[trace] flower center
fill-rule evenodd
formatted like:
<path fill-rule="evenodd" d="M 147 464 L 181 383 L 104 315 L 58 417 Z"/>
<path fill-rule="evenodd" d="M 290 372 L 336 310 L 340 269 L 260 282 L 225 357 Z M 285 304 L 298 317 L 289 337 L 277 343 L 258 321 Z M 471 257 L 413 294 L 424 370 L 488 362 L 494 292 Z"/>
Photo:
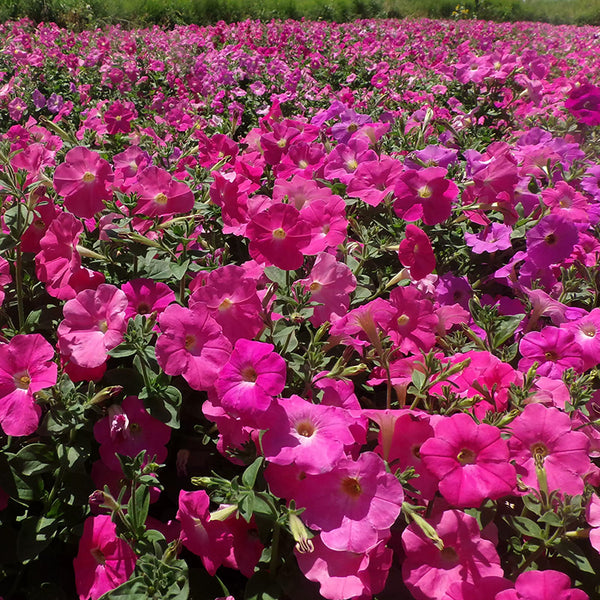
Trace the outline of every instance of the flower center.
<path fill-rule="evenodd" d="M 474 464 L 476 461 L 476 453 L 471 450 L 467 448 L 462 448 L 457 456 L 457 460 L 463 465 L 468 464 Z"/>
<path fill-rule="evenodd" d="M 543 466 L 545 458 L 549 455 L 549 451 L 546 445 L 540 442 L 536 442 L 538 443 L 533 444 L 530 449 L 536 466 L 540 468 Z"/>
<path fill-rule="evenodd" d="M 278 140 L 277 145 L 279 148 L 285 148 L 287 144 L 287 140 L 285 138 L 280 138 L 282 139 Z"/>
<path fill-rule="evenodd" d="M 351 133 L 355 132 L 358 130 L 358 126 L 356 123 L 352 123 L 347 127 L 347 131 Z"/>
<path fill-rule="evenodd" d="M 357 478 L 347 477 L 342 480 L 342 490 L 348 495 L 355 498 L 360 496 L 362 492 L 362 488 Z"/>
<path fill-rule="evenodd" d="M 402 314 L 402 315 L 398 317 L 397 322 L 400 327 L 404 326 L 408 323 L 410 319 L 408 315 L 404 314 Z"/>
<path fill-rule="evenodd" d="M 228 298 L 226 298 L 219 304 L 218 309 L 220 311 L 224 311 L 228 309 L 232 306 L 233 302 Z"/>
<path fill-rule="evenodd" d="M 554 245 L 556 242 L 556 237 L 554 233 L 551 233 L 546 236 L 545 235 L 544 241 L 545 239 L 546 244 L 550 245 Z"/>
<path fill-rule="evenodd" d="M 243 381 L 248 382 L 256 382 L 257 378 L 257 374 L 253 366 L 246 366 L 241 372 L 242 377 Z"/>
<path fill-rule="evenodd" d="M 358 164 L 356 159 L 351 159 L 346 162 L 346 165 L 348 169 L 353 171 L 357 169 L 358 168 Z"/>
<path fill-rule="evenodd" d="M 597 331 L 595 326 L 591 323 L 585 323 L 581 329 L 584 334 L 585 335 L 591 338 L 595 337 Z"/>
<path fill-rule="evenodd" d="M 300 160 L 298 166 L 303 169 L 306 169 L 308 166 L 308 164 L 306 160 Z"/>
<path fill-rule="evenodd" d="M 310 284 L 309 289 L 311 292 L 315 292 L 321 289 L 321 287 L 322 287 L 320 283 L 316 281 L 314 281 Z"/>
<path fill-rule="evenodd" d="M 309 421 L 302 421 L 296 425 L 296 429 L 297 433 L 303 437 L 311 437 L 314 433 L 316 429 L 313 424 Z"/>
<path fill-rule="evenodd" d="M 187 335 L 185 338 L 184 346 L 186 350 L 190 350 L 194 347 L 196 343 L 196 339 L 195 336 L 191 335 Z"/>
<path fill-rule="evenodd" d="M 550 361 L 556 361 L 558 358 L 558 356 L 556 352 L 555 351 L 551 351 L 549 350 L 544 353 L 545 358 Z"/>
<path fill-rule="evenodd" d="M 165 194 L 161 192 L 154 197 L 154 202 L 159 205 L 163 206 L 167 204 L 168 200 L 168 198 Z"/>
<path fill-rule="evenodd" d="M 459 558 L 457 553 L 455 549 L 451 547 L 445 547 L 440 551 L 441 557 L 443 562 L 447 564 L 456 564 Z"/>
<path fill-rule="evenodd" d="M 272 235 L 274 239 L 278 239 L 280 240 L 285 239 L 286 235 L 286 233 L 283 228 L 278 228 L 273 231 Z"/>
<path fill-rule="evenodd" d="M 16 374 L 14 377 L 14 382 L 17 388 L 27 390 L 29 386 L 31 380 L 29 374 L 25 371 L 24 373 Z"/>
<path fill-rule="evenodd" d="M 432 192 L 430 188 L 426 185 L 425 185 L 418 190 L 418 196 L 421 198 L 425 198 L 423 199 L 429 198 L 432 196 Z"/>
<path fill-rule="evenodd" d="M 105 559 L 104 555 L 100 549 L 98 548 L 94 548 L 89 551 L 98 564 L 103 565 L 105 565 Z"/>
<path fill-rule="evenodd" d="M 90 183 L 94 181 L 95 179 L 95 175 L 92 173 L 88 171 L 86 171 L 83 176 L 81 180 L 85 183 Z"/>
<path fill-rule="evenodd" d="M 137 313 L 142 315 L 151 313 L 151 308 L 148 303 L 142 302 L 138 305 L 137 309 Z"/>
<path fill-rule="evenodd" d="M 108 329 L 108 325 L 106 320 L 102 320 L 98 323 L 98 327 L 102 333 L 106 333 Z"/>

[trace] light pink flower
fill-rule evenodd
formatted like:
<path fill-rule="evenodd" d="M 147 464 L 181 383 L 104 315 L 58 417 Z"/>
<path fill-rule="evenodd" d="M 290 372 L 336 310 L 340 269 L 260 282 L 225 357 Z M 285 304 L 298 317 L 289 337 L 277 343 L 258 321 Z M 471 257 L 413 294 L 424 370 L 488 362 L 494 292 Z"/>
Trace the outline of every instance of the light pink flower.
<path fill-rule="evenodd" d="M 86 519 L 84 525 L 84 531 L 79 543 L 79 551 L 73 562 L 76 588 L 80 600 L 96 600 L 105 593 L 117 587 L 129 579 L 134 570 L 137 558 L 130 546 L 116 535 L 116 527 L 109 515 L 100 515 Z"/>
<path fill-rule="evenodd" d="M 12 436 L 22 436 L 32 434 L 37 428 L 41 412 L 40 406 L 35 402 L 34 393 L 52 386 L 57 382 L 57 366 L 52 360 L 54 356 L 54 349 L 40 334 L 16 335 L 6 344 L 0 344 L 0 424 L 5 434 Z"/>
<path fill-rule="evenodd" d="M 192 388 L 198 390 L 206 390 L 213 386 L 222 367 L 227 361 L 231 351 L 231 344 L 227 338 L 222 335 L 222 329 L 210 315 L 207 309 L 201 305 L 197 305 L 192 311 L 176 304 L 172 304 L 159 316 L 159 325 L 162 332 L 156 343 L 156 355 L 159 366 L 169 375 L 182 375 Z"/>
<path fill-rule="evenodd" d="M 80 367 L 89 368 L 99 367 L 106 361 L 109 351 L 121 343 L 126 329 L 125 310 L 127 306 L 127 298 L 124 292 L 109 284 L 102 284 L 95 290 L 85 290 L 81 292 L 73 299 L 68 301 L 63 308 L 64 320 L 58 325 L 58 346 L 61 353 Z"/>
<path fill-rule="evenodd" d="M 76 147 L 67 152 L 64 163 L 57 166 L 54 175 L 54 187 L 59 195 L 65 197 L 64 206 L 75 216 L 86 218 L 90 218 L 104 209 L 104 200 L 109 200 L 112 196 L 110 185 L 113 180 L 113 173 L 110 164 L 105 160 L 101 158 L 99 154 L 84 147 Z"/>
<path fill-rule="evenodd" d="M 503 577 L 503 572 L 495 545 L 490 540 L 482 538 L 476 519 L 458 510 L 447 510 L 427 520 L 444 544 L 441 550 L 415 523 L 411 523 L 402 533 L 402 541 L 406 556 L 402 566 L 402 571 L 405 583 L 409 590 L 416 600 L 442 600 L 452 584 L 462 581 L 469 583 L 475 583 L 485 576 Z"/>
<path fill-rule="evenodd" d="M 563 494 L 575 495 L 583 493 L 583 476 L 592 468 L 588 454 L 589 440 L 584 433 L 572 431 L 571 421 L 568 415 L 555 408 L 550 408 L 540 404 L 529 404 L 511 424 L 512 436 L 509 440 L 511 455 L 517 466 L 517 472 L 524 484 L 539 490 L 536 465 L 545 469 L 549 491 L 559 490 Z"/>
<path fill-rule="evenodd" d="M 281 465 L 295 464 L 309 473 L 320 473 L 331 470 L 345 454 L 345 449 L 356 442 L 349 428 L 355 419 L 341 408 L 313 404 L 297 396 L 287 399 L 279 399 L 273 407 L 264 417 L 263 427 L 267 429 L 262 438 L 261 443 L 265 457 L 271 462 Z"/>
<path fill-rule="evenodd" d="M 400 513 L 404 495 L 402 487 L 397 479 L 385 469 L 385 462 L 374 452 L 366 452 L 359 455 L 356 461 L 349 458 L 342 458 L 331 471 L 317 475 L 308 475 L 299 487 L 296 494 L 296 505 L 307 508 L 302 514 L 303 519 L 312 528 L 321 530 L 321 540 L 328 548 L 339 551 L 366 552 L 375 546 L 381 538 L 386 535 Z"/>
<path fill-rule="evenodd" d="M 168 216 L 179 213 L 189 213 L 194 205 L 194 197 L 192 192 L 186 184 L 176 180 L 164 169 L 152 165 L 147 167 L 138 175 L 137 182 L 130 188 L 140 196 L 134 213 L 151 217 L 162 216 Z"/>

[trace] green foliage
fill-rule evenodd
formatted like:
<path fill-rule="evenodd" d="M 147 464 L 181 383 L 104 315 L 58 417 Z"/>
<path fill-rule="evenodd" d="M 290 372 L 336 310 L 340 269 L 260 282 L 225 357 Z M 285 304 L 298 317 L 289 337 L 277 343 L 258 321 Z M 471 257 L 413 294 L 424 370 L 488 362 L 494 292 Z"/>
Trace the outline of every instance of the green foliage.
<path fill-rule="evenodd" d="M 248 19 L 301 19 L 342 22 L 360 18 L 431 18 L 456 19 L 473 18 L 497 21 L 539 21 L 557 24 L 600 24 L 600 0 L 571 0 L 565 3 L 558 0 L 316 0 L 4 0 L 0 5 L 0 21 L 27 17 L 36 22 L 53 21 L 60 25 L 78 29 L 122 22 L 126 26 L 147 26 L 156 24 L 166 26 L 194 23 L 208 24 L 220 21 L 233 22 Z"/>

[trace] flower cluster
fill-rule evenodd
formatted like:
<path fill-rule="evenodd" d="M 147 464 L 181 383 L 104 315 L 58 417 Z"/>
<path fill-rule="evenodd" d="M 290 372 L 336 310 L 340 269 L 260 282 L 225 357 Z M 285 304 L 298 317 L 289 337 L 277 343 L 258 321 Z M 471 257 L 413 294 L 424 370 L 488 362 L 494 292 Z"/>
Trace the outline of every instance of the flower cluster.
<path fill-rule="evenodd" d="M 411 597 L 417 600 L 524 600 L 597 598 L 600 567 L 600 228 L 600 58 L 590 43 L 592 31 L 532 24 L 496 25 L 474 21 L 367 21 L 341 25 L 289 21 L 130 31 L 118 27 L 78 34 L 27 22 L 0 25 L 5 44 L 0 54 L 0 251 L 0 532 L 15 545 L 4 552 L 0 593 L 29 597 L 66 586 L 65 594 L 82 600 L 133 597 L 357 598 Z"/>

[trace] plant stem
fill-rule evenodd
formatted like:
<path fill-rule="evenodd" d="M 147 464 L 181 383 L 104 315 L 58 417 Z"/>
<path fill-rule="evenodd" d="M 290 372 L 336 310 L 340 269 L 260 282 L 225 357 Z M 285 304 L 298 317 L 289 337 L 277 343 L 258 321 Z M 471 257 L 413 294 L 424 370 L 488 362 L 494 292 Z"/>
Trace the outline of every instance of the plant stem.
<path fill-rule="evenodd" d="M 22 263 L 22 257 L 21 244 L 19 243 L 16 248 L 15 275 L 15 281 L 17 300 L 19 331 L 23 330 L 25 319 L 23 301 Z"/>

